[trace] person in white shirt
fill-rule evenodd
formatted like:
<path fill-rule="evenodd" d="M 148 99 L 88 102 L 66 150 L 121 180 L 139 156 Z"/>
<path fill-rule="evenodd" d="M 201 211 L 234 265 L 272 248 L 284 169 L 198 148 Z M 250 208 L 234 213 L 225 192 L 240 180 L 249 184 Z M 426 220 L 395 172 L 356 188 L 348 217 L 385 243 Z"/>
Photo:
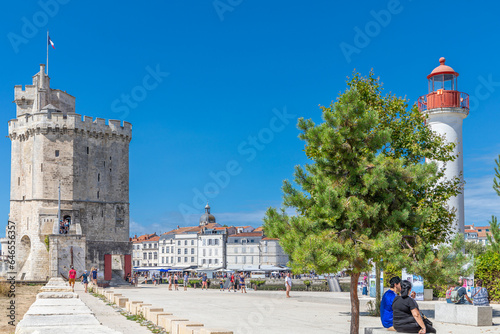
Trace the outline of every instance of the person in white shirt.
<path fill-rule="evenodd" d="M 291 275 L 292 274 L 288 273 L 285 279 L 286 293 L 286 297 L 289 298 L 290 298 L 289 292 L 290 292 L 292 285 Z"/>

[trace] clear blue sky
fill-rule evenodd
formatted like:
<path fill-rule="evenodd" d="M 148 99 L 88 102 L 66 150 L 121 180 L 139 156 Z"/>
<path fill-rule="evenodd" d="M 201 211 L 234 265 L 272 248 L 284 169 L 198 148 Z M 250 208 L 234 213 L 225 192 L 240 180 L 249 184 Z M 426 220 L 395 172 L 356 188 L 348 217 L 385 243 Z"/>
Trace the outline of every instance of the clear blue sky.
<path fill-rule="evenodd" d="M 500 201 L 491 188 L 494 160 L 500 152 L 498 136 L 500 88 L 498 3 L 476 4 L 464 1 L 255 1 L 240 0 L 196 1 L 122 1 L 118 2 L 51 0 L 2 3 L 0 13 L 0 60 L 0 120 L 2 137 L 0 150 L 0 226 L 7 221 L 9 209 L 10 142 L 7 136 L 7 121 L 15 117 L 14 84 L 28 84 L 46 58 L 46 32 L 48 28 L 56 49 L 50 51 L 49 73 L 52 87 L 65 90 L 76 97 L 77 112 L 83 115 L 130 121 L 133 125 L 133 139 L 130 145 L 130 204 L 131 233 L 164 232 L 178 225 L 197 224 L 207 196 L 219 223 L 259 226 L 267 206 L 280 206 L 282 180 L 292 177 L 294 165 L 305 163 L 303 144 L 297 137 L 296 121 L 299 116 L 320 121 L 319 105 L 328 105 L 345 87 L 345 79 L 355 69 L 366 75 L 372 67 L 385 84 L 386 89 L 414 100 L 427 93 L 426 75 L 436 66 L 441 55 L 459 74 L 459 90 L 469 93 L 474 103 L 463 128 L 466 189 L 466 223 L 486 224 L 491 214 L 500 214 Z M 213 185 L 213 177 L 228 169 L 233 174 L 219 180 L 218 190 Z M 144 79 L 151 71 L 158 72 L 158 82 L 148 81 L 148 90 L 144 89 Z M 128 103 L 121 100 L 126 95 L 133 96 Z"/>

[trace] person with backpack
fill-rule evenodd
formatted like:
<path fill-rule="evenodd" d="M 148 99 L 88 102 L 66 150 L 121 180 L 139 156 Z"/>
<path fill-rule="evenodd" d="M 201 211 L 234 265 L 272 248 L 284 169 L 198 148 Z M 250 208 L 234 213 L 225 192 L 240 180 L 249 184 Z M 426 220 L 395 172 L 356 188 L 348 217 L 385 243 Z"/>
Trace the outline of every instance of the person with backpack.
<path fill-rule="evenodd" d="M 450 300 L 451 298 L 451 303 L 458 304 L 465 304 L 467 299 L 468 303 L 473 304 L 472 300 L 468 297 L 466 289 L 463 285 L 463 281 L 460 277 L 458 281 L 458 286 L 454 288 L 454 289 L 451 293 Z"/>

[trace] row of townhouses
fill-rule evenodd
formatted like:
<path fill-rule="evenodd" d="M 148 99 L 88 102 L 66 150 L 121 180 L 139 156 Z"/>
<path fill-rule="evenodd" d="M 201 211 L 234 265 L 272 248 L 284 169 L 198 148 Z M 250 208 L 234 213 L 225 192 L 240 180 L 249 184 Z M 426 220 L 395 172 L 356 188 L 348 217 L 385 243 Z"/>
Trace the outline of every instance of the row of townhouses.
<path fill-rule="evenodd" d="M 286 266 L 288 262 L 288 257 L 279 244 L 279 240 L 266 237 L 263 233 L 262 228 L 255 229 L 250 226 L 237 227 L 233 226 L 227 227 L 216 223 L 216 219 L 210 212 L 210 207 L 207 203 L 205 212 L 200 218 L 199 226 L 181 227 L 160 235 L 148 234 L 132 238 L 133 248 L 133 267 L 158 267 L 180 269 L 195 269 L 217 270 L 221 269 L 238 270 L 278 270 Z"/>
<path fill-rule="evenodd" d="M 465 225 L 465 237 L 466 241 L 478 243 L 485 245 L 488 245 L 488 240 L 487 235 L 489 235 L 493 237 L 491 232 L 490 230 L 490 226 L 476 226 L 473 224 L 471 225 Z"/>

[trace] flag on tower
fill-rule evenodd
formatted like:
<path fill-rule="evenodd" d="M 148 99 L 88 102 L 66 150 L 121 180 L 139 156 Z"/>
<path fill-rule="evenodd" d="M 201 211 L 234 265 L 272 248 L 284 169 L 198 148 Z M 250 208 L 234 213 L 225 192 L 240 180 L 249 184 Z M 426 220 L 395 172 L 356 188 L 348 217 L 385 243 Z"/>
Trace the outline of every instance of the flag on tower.
<path fill-rule="evenodd" d="M 52 46 L 53 49 L 55 49 L 54 43 L 53 42 L 50 37 L 49 35 L 48 38 L 48 45 Z"/>

